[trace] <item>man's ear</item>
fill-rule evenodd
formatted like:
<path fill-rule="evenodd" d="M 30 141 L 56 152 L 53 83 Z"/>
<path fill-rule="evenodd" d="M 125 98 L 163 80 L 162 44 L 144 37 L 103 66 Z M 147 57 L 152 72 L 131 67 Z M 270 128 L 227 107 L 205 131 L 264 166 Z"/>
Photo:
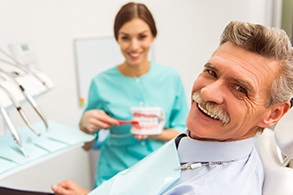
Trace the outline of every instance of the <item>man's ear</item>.
<path fill-rule="evenodd" d="M 285 114 L 289 111 L 291 105 L 289 100 L 285 102 L 278 103 L 274 105 L 273 105 L 270 107 L 267 115 L 264 119 L 259 126 L 263 128 L 269 127 L 275 125 L 284 115 Z"/>

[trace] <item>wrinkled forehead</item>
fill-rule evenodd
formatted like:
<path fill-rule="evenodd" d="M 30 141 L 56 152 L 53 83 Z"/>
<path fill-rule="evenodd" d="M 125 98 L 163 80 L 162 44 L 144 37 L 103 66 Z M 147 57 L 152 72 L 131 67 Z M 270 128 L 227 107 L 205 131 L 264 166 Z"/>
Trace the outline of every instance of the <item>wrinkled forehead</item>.
<path fill-rule="evenodd" d="M 281 65 L 279 61 L 272 60 L 251 52 L 243 49 L 229 42 L 227 42 L 220 46 L 213 54 L 208 62 L 218 70 L 220 74 L 237 79 L 242 80 L 251 84 L 251 86 L 256 87 L 261 86 L 267 84 L 271 84 L 276 77 L 279 73 Z"/>

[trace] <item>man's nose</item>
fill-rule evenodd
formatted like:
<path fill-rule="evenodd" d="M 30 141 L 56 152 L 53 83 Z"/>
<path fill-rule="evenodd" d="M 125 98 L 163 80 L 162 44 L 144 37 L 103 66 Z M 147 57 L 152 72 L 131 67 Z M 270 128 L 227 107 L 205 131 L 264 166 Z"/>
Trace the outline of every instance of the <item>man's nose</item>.
<path fill-rule="evenodd" d="M 207 85 L 201 89 L 201 95 L 204 101 L 205 100 L 207 102 L 213 102 L 217 104 L 219 104 L 223 103 L 224 99 L 224 96 L 227 91 L 225 91 L 225 84 L 223 81 L 217 80 Z"/>

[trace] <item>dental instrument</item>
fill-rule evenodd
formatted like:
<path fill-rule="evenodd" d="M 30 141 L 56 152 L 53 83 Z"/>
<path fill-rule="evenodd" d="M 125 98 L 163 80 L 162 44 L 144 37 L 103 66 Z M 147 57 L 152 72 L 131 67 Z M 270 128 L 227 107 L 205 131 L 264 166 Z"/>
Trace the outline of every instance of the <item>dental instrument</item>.
<path fill-rule="evenodd" d="M 23 147 L 21 139 L 17 131 L 8 115 L 5 109 L 1 106 L 0 105 L 0 110 L 4 119 L 4 120 L 6 123 L 8 128 L 16 142 L 18 146 L 18 149 L 21 151 L 25 158 L 28 158 L 29 157 L 25 151 Z"/>
<path fill-rule="evenodd" d="M 35 130 L 27 118 L 24 112 L 19 103 L 9 90 L 0 82 L 0 86 L 7 94 L 17 110 L 20 115 L 29 128 L 30 129 L 37 135 L 40 136 L 41 134 L 36 130 Z"/>
<path fill-rule="evenodd" d="M 26 90 L 25 89 L 14 77 L 0 68 L 0 71 L 8 77 L 16 84 L 17 84 L 23 94 L 26 98 L 37 113 L 40 117 L 44 123 L 47 129 L 49 128 L 47 120 L 45 116 L 37 103 L 33 98 L 31 94 Z M 7 80 L 1 75 L 0 73 L 0 77 L 5 80 Z"/>

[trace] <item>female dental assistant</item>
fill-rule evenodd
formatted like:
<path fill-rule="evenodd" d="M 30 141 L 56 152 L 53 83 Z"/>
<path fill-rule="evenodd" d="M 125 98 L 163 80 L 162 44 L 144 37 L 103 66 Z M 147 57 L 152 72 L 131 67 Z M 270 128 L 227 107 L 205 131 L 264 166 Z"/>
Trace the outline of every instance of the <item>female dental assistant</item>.
<path fill-rule="evenodd" d="M 178 72 L 173 68 L 160 65 L 154 62 L 148 61 L 148 55 L 151 45 L 157 34 L 156 25 L 151 13 L 144 4 L 136 3 L 128 3 L 121 7 L 116 16 L 114 26 L 114 34 L 122 53 L 125 58 L 124 62 L 99 74 L 92 79 L 88 97 L 88 104 L 81 119 L 80 125 L 80 129 L 87 133 L 94 133 L 102 129 L 109 129 L 110 132 L 106 139 L 101 146 L 97 167 L 95 187 L 99 185 L 104 181 L 109 179 L 119 172 L 128 168 L 161 146 L 167 141 L 173 138 L 186 128 L 185 122 L 188 110 L 184 88 Z M 130 133 L 131 125 L 119 125 L 118 120 L 131 120 L 132 116 L 130 108 L 139 106 L 148 107 L 160 107 L 164 112 L 166 122 L 162 133 L 158 135 L 134 135 Z"/>

